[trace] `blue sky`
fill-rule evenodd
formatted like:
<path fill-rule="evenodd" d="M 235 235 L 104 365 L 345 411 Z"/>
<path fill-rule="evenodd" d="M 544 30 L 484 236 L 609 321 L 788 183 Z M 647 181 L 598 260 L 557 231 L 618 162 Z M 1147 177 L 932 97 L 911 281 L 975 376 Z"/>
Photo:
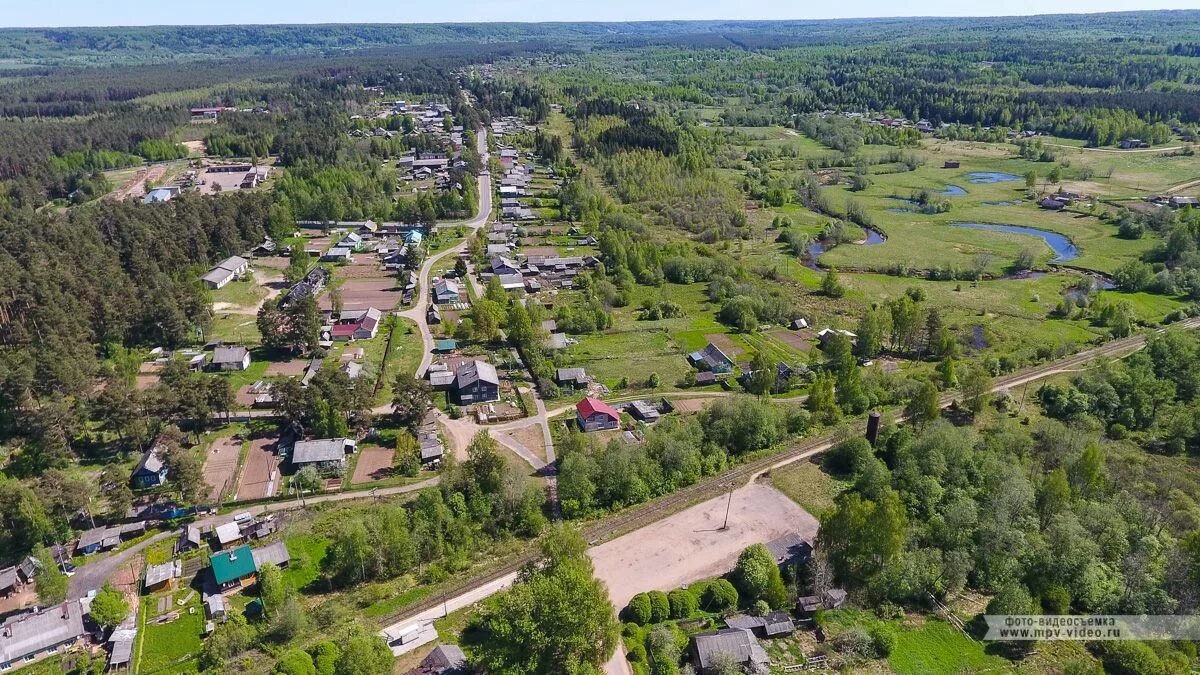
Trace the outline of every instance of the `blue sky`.
<path fill-rule="evenodd" d="M 540 21 L 604 21 L 672 19 L 807 19 L 917 15 L 928 16 L 977 16 L 1120 11 L 1124 10 L 1200 8 L 1200 0 L 932 0 L 900 2 L 882 0 L 857 0 L 853 2 L 797 2 L 793 0 L 486 0 L 458 0 L 454 2 L 420 0 L 242 0 L 231 2 L 225 0 L 4 0 L 0 20 L 1 26 L 90 26 L 180 24 L 293 23 Z"/>

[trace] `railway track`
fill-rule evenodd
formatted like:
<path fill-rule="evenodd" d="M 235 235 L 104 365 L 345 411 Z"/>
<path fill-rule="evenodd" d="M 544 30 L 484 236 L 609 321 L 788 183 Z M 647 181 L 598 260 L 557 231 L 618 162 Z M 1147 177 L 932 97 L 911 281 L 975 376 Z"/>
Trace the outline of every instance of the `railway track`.
<path fill-rule="evenodd" d="M 841 434 L 840 430 L 797 442 L 783 451 L 759 457 L 734 467 L 720 474 L 655 500 L 638 505 L 583 527 L 582 534 L 591 546 L 658 521 L 691 505 L 722 494 L 751 480 L 758 475 L 787 464 L 822 452 L 833 445 Z M 1105 343 L 1062 359 L 1029 368 L 995 379 L 992 391 L 996 392 L 1073 370 L 1098 359 L 1131 353 L 1143 347 L 1151 334 L 1140 334 Z M 536 553 L 528 552 L 504 561 L 500 567 L 452 586 L 439 593 L 380 620 L 382 626 L 388 626 L 442 604 L 443 598 L 456 596 L 498 580 L 515 572 L 536 559 Z M 1200 316 L 1174 324 L 1179 328 L 1191 330 L 1200 327 Z M 952 405 L 958 395 L 955 391 L 940 396 L 939 405 L 944 408 Z M 865 432 L 866 422 L 855 423 L 851 428 L 859 433 Z M 902 421 L 904 417 L 901 410 L 891 409 L 895 419 Z"/>

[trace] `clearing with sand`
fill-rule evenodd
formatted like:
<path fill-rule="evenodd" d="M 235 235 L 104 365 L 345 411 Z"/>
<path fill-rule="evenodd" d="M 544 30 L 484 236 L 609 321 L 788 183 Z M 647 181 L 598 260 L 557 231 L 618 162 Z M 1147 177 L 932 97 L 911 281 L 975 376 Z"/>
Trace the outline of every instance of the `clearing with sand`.
<path fill-rule="evenodd" d="M 689 583 L 722 575 L 732 569 L 739 555 L 746 547 L 756 543 L 764 543 L 793 532 L 811 540 L 817 535 L 818 521 L 789 498 L 768 484 L 757 481 L 733 491 L 731 503 L 728 494 L 713 498 L 660 521 L 592 548 L 588 551 L 595 564 L 596 576 L 607 584 L 611 600 L 618 609 L 623 608 L 636 593 L 655 589 L 669 591 Z M 729 505 L 728 529 L 722 529 L 728 501 Z"/>

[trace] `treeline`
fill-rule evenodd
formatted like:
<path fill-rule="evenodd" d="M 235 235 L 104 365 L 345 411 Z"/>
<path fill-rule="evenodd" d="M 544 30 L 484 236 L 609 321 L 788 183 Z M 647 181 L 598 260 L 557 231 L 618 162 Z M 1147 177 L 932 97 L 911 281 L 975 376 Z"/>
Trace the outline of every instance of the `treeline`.
<path fill-rule="evenodd" d="M 722 471 L 747 453 L 766 449 L 808 429 L 808 414 L 802 409 L 779 406 L 749 397 L 719 399 L 699 415 L 685 418 L 667 417 L 647 431 L 644 444 L 628 444 L 617 438 L 602 446 L 590 435 L 574 431 L 555 443 L 561 458 L 558 482 L 558 494 L 564 517 L 569 519 L 584 518 L 636 504 L 673 492 Z"/>

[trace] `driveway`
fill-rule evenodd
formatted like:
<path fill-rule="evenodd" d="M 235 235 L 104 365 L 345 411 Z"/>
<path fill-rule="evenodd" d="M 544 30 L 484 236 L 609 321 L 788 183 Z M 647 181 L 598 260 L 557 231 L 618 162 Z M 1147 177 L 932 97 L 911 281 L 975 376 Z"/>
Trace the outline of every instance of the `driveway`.
<path fill-rule="evenodd" d="M 152 544 L 167 538 L 178 536 L 177 530 L 158 533 L 147 539 L 128 548 L 106 556 L 97 556 L 88 559 L 87 563 L 77 567 L 76 572 L 69 580 L 68 593 L 68 598 L 78 598 L 84 596 L 89 591 L 100 588 L 119 568 L 140 554 L 146 548 Z"/>

